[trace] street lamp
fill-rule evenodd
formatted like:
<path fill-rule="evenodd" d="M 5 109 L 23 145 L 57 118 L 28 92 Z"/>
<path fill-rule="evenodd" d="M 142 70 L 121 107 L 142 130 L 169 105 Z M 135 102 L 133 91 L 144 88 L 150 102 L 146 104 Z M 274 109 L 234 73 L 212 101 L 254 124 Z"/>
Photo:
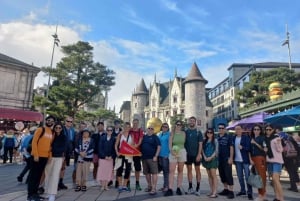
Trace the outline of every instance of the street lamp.
<path fill-rule="evenodd" d="M 52 69 L 54 54 L 55 46 L 59 46 L 59 43 L 60 41 L 58 37 L 57 32 L 58 25 L 56 25 L 56 29 L 55 34 L 52 35 L 53 39 L 53 45 L 51 59 L 50 65 L 50 69 Z M 50 81 L 51 75 L 50 77 L 50 73 L 49 71 L 48 80 L 46 91 L 46 94 L 45 95 L 46 99 L 48 99 L 49 93 Z M 45 106 L 43 106 L 43 114 L 44 112 L 43 117 L 44 115 L 43 123 L 45 126 L 46 110 Z"/>

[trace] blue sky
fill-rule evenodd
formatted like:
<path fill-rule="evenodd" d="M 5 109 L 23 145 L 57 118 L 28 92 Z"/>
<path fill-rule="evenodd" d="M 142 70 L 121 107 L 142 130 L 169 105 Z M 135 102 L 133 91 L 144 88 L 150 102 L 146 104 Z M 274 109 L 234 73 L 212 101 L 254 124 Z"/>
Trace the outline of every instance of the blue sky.
<path fill-rule="evenodd" d="M 193 62 L 197 63 L 203 75 L 208 81 L 207 87 L 212 87 L 228 75 L 227 68 L 233 63 L 255 63 L 271 61 L 288 62 L 288 52 L 286 46 L 280 46 L 286 37 L 285 28 L 288 23 L 290 33 L 292 62 L 300 62 L 299 56 L 300 52 L 300 3 L 296 0 L 287 1 L 281 0 L 185 0 L 91 0 L 85 1 L 63 0 L 1 0 L 0 5 L 0 52 L 28 63 L 38 66 L 49 66 L 53 41 L 51 36 L 54 32 L 56 24 L 58 24 L 58 35 L 61 41 L 61 45 L 73 44 L 79 40 L 88 41 L 94 46 L 94 60 L 108 66 L 116 72 L 116 84 L 109 94 L 109 107 L 116 106 L 117 112 L 123 101 L 130 100 L 130 95 L 143 76 L 148 86 L 154 79 L 156 73 L 157 80 L 163 82 L 173 79 L 175 68 L 180 76 L 186 76 Z M 36 80 L 35 86 L 39 86 L 48 81 L 41 73 Z M 58 47 L 55 52 L 55 64 L 63 56 Z"/>

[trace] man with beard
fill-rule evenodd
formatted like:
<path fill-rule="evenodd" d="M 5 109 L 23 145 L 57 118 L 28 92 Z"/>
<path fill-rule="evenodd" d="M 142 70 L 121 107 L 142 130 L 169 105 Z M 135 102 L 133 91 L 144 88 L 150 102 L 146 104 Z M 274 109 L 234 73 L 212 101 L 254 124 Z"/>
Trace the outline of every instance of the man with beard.
<path fill-rule="evenodd" d="M 29 172 L 28 187 L 27 191 L 28 195 L 27 200 L 32 201 L 37 201 L 42 200 L 45 198 L 39 196 L 38 193 L 38 189 L 40 181 L 46 165 L 51 153 L 51 144 L 53 139 L 52 128 L 55 122 L 55 117 L 51 116 L 49 116 L 45 119 L 46 121 L 45 126 L 37 129 L 34 134 L 32 142 L 32 149 L 31 153 L 32 157 L 30 173 Z"/>
<path fill-rule="evenodd" d="M 202 151 L 202 147 L 203 137 L 201 132 L 197 130 L 196 125 L 196 118 L 193 116 L 189 118 L 189 128 L 185 131 L 186 133 L 186 137 L 185 146 L 187 154 L 187 162 L 186 160 L 188 179 L 189 185 L 188 192 L 189 194 L 193 194 L 195 193 L 198 197 L 200 194 L 200 182 L 201 178 L 200 165 L 202 154 L 201 156 Z M 197 183 L 196 188 L 196 192 L 194 192 L 193 187 L 192 181 L 193 179 L 192 168 L 192 164 L 194 164 L 196 175 L 196 181 Z"/>

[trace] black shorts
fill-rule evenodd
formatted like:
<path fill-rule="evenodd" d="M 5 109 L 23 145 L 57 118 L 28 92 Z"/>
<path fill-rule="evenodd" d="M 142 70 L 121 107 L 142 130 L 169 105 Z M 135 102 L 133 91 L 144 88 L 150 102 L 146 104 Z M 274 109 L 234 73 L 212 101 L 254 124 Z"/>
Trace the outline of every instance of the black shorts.
<path fill-rule="evenodd" d="M 186 165 L 190 165 L 194 164 L 196 166 L 200 166 L 201 162 L 201 159 L 200 161 L 196 161 L 196 157 L 198 156 L 193 156 L 187 155 L 187 159 L 185 163 Z"/>
<path fill-rule="evenodd" d="M 141 171 L 142 167 L 141 162 L 141 157 L 139 156 L 133 156 L 133 162 L 135 170 L 136 171 Z"/>

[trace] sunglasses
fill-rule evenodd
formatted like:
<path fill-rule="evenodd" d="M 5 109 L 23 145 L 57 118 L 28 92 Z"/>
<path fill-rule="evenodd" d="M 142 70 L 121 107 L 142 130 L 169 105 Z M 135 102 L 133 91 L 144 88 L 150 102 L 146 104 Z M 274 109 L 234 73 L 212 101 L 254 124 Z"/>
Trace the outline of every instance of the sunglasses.
<path fill-rule="evenodd" d="M 217 129 L 226 129 L 224 127 L 220 127 Z"/>
<path fill-rule="evenodd" d="M 272 129 L 264 129 L 267 131 L 272 131 Z"/>
<path fill-rule="evenodd" d="M 162 126 L 162 128 L 168 128 L 168 126 Z"/>
<path fill-rule="evenodd" d="M 108 129 L 107 131 L 109 132 L 110 131 L 111 133 L 112 129 Z"/>
<path fill-rule="evenodd" d="M 262 129 L 252 129 L 255 131 L 260 131 Z"/>
<path fill-rule="evenodd" d="M 53 120 L 47 120 L 47 122 L 55 123 L 54 122 Z"/>
<path fill-rule="evenodd" d="M 182 124 L 176 124 L 176 126 L 182 126 Z"/>
<path fill-rule="evenodd" d="M 209 131 L 208 130 L 207 134 L 213 134 L 213 132 Z"/>
<path fill-rule="evenodd" d="M 147 128 L 150 130 L 154 130 L 154 128 Z"/>
<path fill-rule="evenodd" d="M 65 122 L 71 123 L 73 122 L 68 120 Z"/>
<path fill-rule="evenodd" d="M 60 129 L 61 131 L 62 127 L 55 127 L 55 129 Z"/>

